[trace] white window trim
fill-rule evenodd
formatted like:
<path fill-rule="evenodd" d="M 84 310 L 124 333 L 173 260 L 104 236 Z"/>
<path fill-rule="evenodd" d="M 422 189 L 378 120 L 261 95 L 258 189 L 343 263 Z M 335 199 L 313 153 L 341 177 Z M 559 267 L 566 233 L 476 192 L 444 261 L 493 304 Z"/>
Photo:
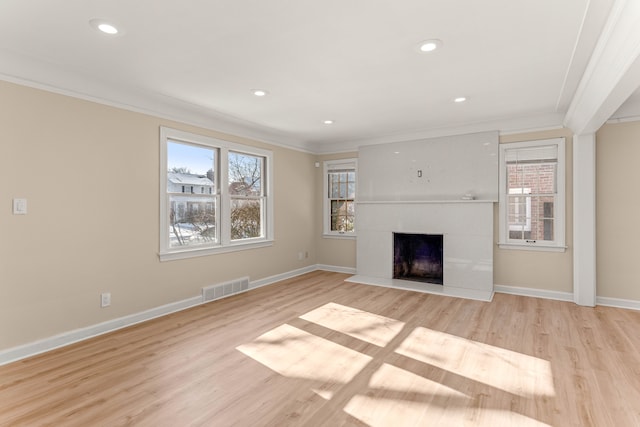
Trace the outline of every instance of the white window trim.
<path fill-rule="evenodd" d="M 251 249 L 273 245 L 274 238 L 273 155 L 271 151 L 187 132 L 165 127 L 160 127 L 160 243 L 159 256 L 161 261 L 175 260 Z M 217 208 L 216 217 L 220 239 L 215 245 L 195 247 L 178 247 L 170 248 L 169 243 L 169 222 L 167 205 L 169 200 L 167 192 L 167 163 L 168 157 L 167 150 L 168 140 L 207 146 L 218 150 L 219 161 L 218 165 L 219 169 L 220 194 L 219 196 L 220 204 Z M 264 157 L 265 161 L 263 166 L 265 207 L 264 216 L 264 237 L 232 241 L 230 228 L 230 197 L 228 189 L 223 183 L 228 182 L 228 155 L 229 151 L 239 152 Z"/>
<path fill-rule="evenodd" d="M 532 250 L 537 251 L 562 252 L 566 251 L 565 241 L 566 213 L 565 215 L 566 196 L 565 173 L 566 166 L 565 153 L 565 138 L 554 138 L 550 139 L 500 144 L 499 197 L 499 240 L 498 244 L 501 249 Z M 508 208 L 507 187 L 506 150 L 537 147 L 557 144 L 556 197 L 556 203 L 554 203 L 554 220 L 555 241 L 528 241 L 516 242 L 508 239 L 508 229 L 507 212 Z"/>
<path fill-rule="evenodd" d="M 349 167 L 354 167 L 355 171 L 356 179 L 355 183 L 356 187 L 356 199 L 357 197 L 358 173 L 357 158 L 344 158 L 346 159 L 328 160 L 323 162 L 323 238 L 346 239 L 355 239 L 357 236 L 357 211 L 356 214 L 356 220 L 354 224 L 354 231 L 350 233 L 334 231 L 331 230 L 330 199 L 328 196 L 328 174 L 330 169 L 334 169 L 340 166 Z M 356 200 L 354 197 L 354 208 L 356 205 Z"/>

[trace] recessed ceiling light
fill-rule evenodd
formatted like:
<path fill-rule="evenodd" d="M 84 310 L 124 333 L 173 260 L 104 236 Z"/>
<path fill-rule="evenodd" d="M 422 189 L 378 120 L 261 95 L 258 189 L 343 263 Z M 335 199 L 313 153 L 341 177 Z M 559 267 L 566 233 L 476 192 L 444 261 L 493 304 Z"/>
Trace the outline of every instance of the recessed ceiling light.
<path fill-rule="evenodd" d="M 267 91 L 259 89 L 253 89 L 252 92 L 255 96 L 259 97 L 263 97 L 267 95 L 268 93 Z"/>
<path fill-rule="evenodd" d="M 457 103 L 462 103 L 466 101 L 468 99 L 465 97 L 458 97 L 454 99 L 454 102 Z"/>
<path fill-rule="evenodd" d="M 98 25 L 98 29 L 103 32 L 107 34 L 116 34 L 118 33 L 118 29 L 115 27 L 109 24 L 105 23 Z"/>
<path fill-rule="evenodd" d="M 424 41 L 420 43 L 418 48 L 420 52 L 427 53 L 427 52 L 431 52 L 439 48 L 443 45 L 443 41 L 436 39 L 430 39 Z"/>
<path fill-rule="evenodd" d="M 101 32 L 110 35 L 115 35 L 121 32 L 111 23 L 101 19 L 90 19 L 90 25 Z"/>
<path fill-rule="evenodd" d="M 325 120 L 324 119 L 323 124 L 327 125 L 331 125 L 335 123 L 334 122 L 333 120 Z"/>

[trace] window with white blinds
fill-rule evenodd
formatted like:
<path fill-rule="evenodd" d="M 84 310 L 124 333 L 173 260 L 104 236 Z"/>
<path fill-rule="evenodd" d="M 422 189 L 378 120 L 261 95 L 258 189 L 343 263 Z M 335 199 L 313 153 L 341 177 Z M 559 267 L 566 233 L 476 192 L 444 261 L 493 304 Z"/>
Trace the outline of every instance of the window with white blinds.
<path fill-rule="evenodd" d="M 551 139 L 504 144 L 500 146 L 500 222 L 499 238 L 501 247 L 510 247 L 548 249 L 564 249 L 565 241 L 565 219 L 564 138 Z"/>
<path fill-rule="evenodd" d="M 356 159 L 341 159 L 341 160 L 324 161 L 324 202 L 323 204 L 324 234 L 331 236 L 355 236 L 356 227 L 355 222 L 355 202 L 357 175 L 357 163 Z"/>

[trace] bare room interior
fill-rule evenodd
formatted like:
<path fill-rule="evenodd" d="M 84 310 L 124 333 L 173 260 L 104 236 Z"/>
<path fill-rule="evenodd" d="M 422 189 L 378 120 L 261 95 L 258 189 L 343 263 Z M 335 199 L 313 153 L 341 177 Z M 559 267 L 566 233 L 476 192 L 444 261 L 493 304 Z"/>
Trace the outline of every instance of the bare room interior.
<path fill-rule="evenodd" d="M 0 110 L 0 426 L 16 426 L 640 426 L 640 282 L 633 266 L 639 261 L 636 188 L 640 172 L 640 2 L 634 0 L 448 1 L 326 1 L 8 0 L 0 2 Z"/>

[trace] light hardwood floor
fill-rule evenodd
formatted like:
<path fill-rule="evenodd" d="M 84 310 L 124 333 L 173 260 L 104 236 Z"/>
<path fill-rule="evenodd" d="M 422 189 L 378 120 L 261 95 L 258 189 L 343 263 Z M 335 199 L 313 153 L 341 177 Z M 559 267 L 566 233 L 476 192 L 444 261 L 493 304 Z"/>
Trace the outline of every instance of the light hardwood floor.
<path fill-rule="evenodd" d="M 344 282 L 346 274 L 315 272 L 138 325 L 0 368 L 0 425 L 39 426 L 362 426 L 640 426 L 640 312 L 605 307 L 585 308 L 570 303 L 499 294 L 489 303 L 368 286 Z"/>

